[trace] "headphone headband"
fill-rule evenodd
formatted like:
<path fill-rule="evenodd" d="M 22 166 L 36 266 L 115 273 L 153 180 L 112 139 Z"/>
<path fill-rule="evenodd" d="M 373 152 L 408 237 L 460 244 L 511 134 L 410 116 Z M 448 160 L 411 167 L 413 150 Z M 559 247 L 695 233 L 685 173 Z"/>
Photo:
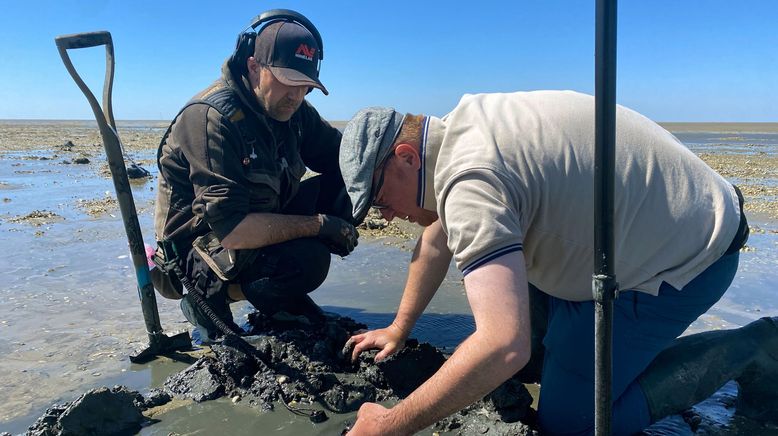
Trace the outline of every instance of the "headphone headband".
<path fill-rule="evenodd" d="M 295 11 L 287 9 L 271 9 L 260 14 L 252 20 L 247 28 L 242 32 L 238 36 L 235 49 L 229 60 L 230 66 L 242 74 L 246 74 L 246 60 L 254 54 L 254 47 L 257 38 L 264 28 L 257 29 L 264 24 L 277 21 L 289 21 L 297 23 L 301 25 L 311 33 L 319 47 L 317 53 L 317 72 L 323 59 L 323 42 L 320 34 L 314 25 L 305 17 L 301 14 Z"/>
<path fill-rule="evenodd" d="M 319 32 L 310 20 L 301 14 L 295 11 L 287 9 L 271 9 L 260 14 L 252 20 L 247 28 L 251 28 L 255 31 L 261 25 L 270 21 L 285 20 L 293 21 L 297 22 L 310 31 L 319 46 L 319 59 L 323 61 L 323 42 Z"/>

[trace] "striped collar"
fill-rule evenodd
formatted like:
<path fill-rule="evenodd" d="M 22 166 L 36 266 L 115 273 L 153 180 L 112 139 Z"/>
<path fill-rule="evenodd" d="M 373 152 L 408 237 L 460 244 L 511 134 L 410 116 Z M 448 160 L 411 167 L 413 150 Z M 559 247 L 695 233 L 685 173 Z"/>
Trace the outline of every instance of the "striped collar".
<path fill-rule="evenodd" d="M 437 203 L 434 188 L 434 182 L 435 168 L 437 157 L 445 132 L 445 125 L 441 119 L 431 116 L 426 116 L 424 120 L 420 150 L 420 155 L 421 163 L 419 171 L 419 180 L 417 194 L 417 206 L 432 211 L 437 211 Z"/>

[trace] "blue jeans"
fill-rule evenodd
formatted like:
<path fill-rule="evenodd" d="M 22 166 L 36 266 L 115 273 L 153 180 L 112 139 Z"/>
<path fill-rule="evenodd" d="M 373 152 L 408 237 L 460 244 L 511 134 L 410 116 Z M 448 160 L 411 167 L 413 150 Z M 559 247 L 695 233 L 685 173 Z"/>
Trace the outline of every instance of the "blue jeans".
<path fill-rule="evenodd" d="M 637 380 L 640 375 L 657 355 L 686 330 L 688 326 L 720 299 L 734 278 L 739 260 L 739 252 L 722 257 L 679 291 L 663 282 L 657 297 L 638 291 L 621 291 L 614 303 L 613 327 L 612 428 L 614 435 L 628 435 L 639 431 L 651 424 L 647 402 Z M 538 410 L 540 426 L 543 434 L 588 435 L 594 432 L 594 302 L 572 302 L 550 297 L 548 330 L 544 339 L 545 353 Z"/>

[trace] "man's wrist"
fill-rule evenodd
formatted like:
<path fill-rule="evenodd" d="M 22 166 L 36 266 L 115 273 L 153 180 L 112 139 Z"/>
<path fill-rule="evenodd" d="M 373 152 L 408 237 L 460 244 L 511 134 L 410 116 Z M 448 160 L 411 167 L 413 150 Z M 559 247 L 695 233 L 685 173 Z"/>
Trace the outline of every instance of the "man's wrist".
<path fill-rule="evenodd" d="M 405 405 L 407 400 L 402 400 L 392 408 L 388 409 L 384 419 L 385 427 L 388 431 L 387 434 L 399 436 L 411 435 L 422 429 L 417 426 L 419 425 L 414 425 L 414 420 L 410 418 L 405 410 Z"/>
<path fill-rule="evenodd" d="M 401 335 L 403 339 L 407 339 L 412 329 L 413 325 L 407 325 L 407 322 L 398 321 L 398 318 L 395 319 L 390 326 L 397 330 Z"/>

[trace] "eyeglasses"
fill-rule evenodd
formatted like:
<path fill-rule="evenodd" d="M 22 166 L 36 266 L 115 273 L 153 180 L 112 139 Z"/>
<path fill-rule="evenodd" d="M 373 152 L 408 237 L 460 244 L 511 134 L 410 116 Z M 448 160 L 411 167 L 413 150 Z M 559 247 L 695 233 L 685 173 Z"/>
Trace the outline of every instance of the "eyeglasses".
<path fill-rule="evenodd" d="M 381 171 L 377 182 L 375 186 L 375 193 L 373 198 L 371 207 L 376 210 L 380 210 L 388 208 L 389 206 L 385 204 L 379 203 L 378 197 L 383 185 L 386 167 L 387 164 L 392 155 L 390 154 L 381 167 Z"/>

